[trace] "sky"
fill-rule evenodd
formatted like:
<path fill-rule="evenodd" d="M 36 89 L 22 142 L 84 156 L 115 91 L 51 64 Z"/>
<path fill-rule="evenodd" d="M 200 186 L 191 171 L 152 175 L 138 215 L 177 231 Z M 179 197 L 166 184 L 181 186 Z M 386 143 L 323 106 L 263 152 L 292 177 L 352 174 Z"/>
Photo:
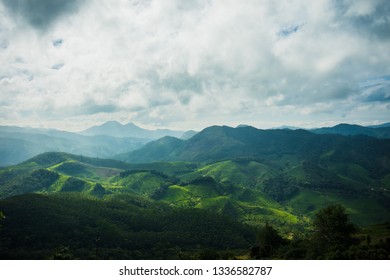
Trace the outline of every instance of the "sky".
<path fill-rule="evenodd" d="M 114 120 L 124 123 L 132 122 L 144 128 L 167 128 L 185 130 L 193 129 L 198 130 L 211 125 L 235 125 L 246 124 L 261 128 L 275 127 L 284 125 L 306 127 L 330 126 L 339 123 L 376 124 L 390 122 L 390 0 L 279 0 L 110 0 L 0 0 L 0 125 L 11 125 L 54 128 L 72 131 L 78 131 L 94 125 Z"/>

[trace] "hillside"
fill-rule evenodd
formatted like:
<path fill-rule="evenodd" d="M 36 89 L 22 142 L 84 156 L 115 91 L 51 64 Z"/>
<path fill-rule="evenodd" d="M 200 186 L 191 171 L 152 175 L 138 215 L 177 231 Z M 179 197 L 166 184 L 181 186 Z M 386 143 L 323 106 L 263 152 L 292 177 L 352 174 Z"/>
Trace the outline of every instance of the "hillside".
<path fill-rule="evenodd" d="M 98 200 L 91 197 L 68 194 L 45 195 L 39 194 L 25 194 L 0 201 L 0 207 L 6 218 L 1 224 L 0 231 L 0 259 L 181 259 L 202 258 L 206 250 L 212 250 L 217 254 L 226 254 L 225 258 L 231 255 L 247 253 L 247 249 L 255 242 L 254 230 L 224 216 L 197 209 L 176 209 L 143 198 L 126 195 L 119 197 L 112 196 L 102 200 Z"/>
<path fill-rule="evenodd" d="M 308 219 L 319 209 L 329 204 L 340 203 L 346 206 L 355 222 L 364 225 L 380 222 L 386 222 L 390 217 L 389 172 L 372 173 L 362 165 L 351 163 L 341 164 L 323 160 L 319 163 L 306 160 L 287 161 L 276 164 L 274 160 L 264 159 L 246 159 L 224 160 L 211 163 L 167 162 L 142 164 L 132 164 L 114 160 L 96 159 L 62 153 L 45 153 L 16 166 L 0 169 L 0 199 L 32 192 L 43 193 L 62 193 L 73 192 L 102 197 L 115 194 L 128 194 L 139 195 L 177 207 L 207 209 L 230 216 L 251 225 L 259 225 L 267 221 L 271 221 L 285 232 L 298 232 L 300 228 L 307 226 Z"/>
<path fill-rule="evenodd" d="M 177 160 L 201 163 L 203 166 L 192 173 L 185 174 L 180 178 L 189 180 L 201 176 L 211 177 L 219 183 L 231 184 L 240 188 L 247 187 L 258 190 L 284 207 L 292 209 L 292 213 L 309 215 L 324 206 L 333 203 L 341 203 L 348 206 L 356 222 L 366 224 L 374 220 L 387 221 L 389 217 L 390 166 L 390 140 L 364 136 L 320 135 L 301 130 L 259 130 L 252 127 L 241 127 L 235 128 L 214 126 L 207 128 L 186 141 L 177 140 L 169 142 L 158 140 L 137 151 L 120 156 L 130 162 L 172 161 Z M 182 200 L 190 190 L 176 187 L 168 190 L 175 193 L 172 197 L 179 196 Z M 160 153 L 153 153 L 156 149 Z"/>
<path fill-rule="evenodd" d="M 236 181 L 229 182 L 205 176 L 202 172 L 207 166 L 185 162 L 145 164 L 135 165 L 113 160 L 96 159 L 62 153 L 45 153 L 16 166 L 0 169 L 0 199 L 33 192 L 38 193 L 79 193 L 101 197 L 110 195 L 127 194 L 139 195 L 150 198 L 156 201 L 161 201 L 177 207 L 208 209 L 220 213 L 237 213 L 233 216 L 240 221 L 245 221 L 250 224 L 261 224 L 263 219 L 272 220 L 281 226 L 285 224 L 292 226 L 303 226 L 305 222 L 287 211 L 283 206 L 264 195 L 261 190 L 251 189 Z M 284 230 L 289 231 L 288 226 Z M 272 213 L 278 214 L 273 217 Z"/>

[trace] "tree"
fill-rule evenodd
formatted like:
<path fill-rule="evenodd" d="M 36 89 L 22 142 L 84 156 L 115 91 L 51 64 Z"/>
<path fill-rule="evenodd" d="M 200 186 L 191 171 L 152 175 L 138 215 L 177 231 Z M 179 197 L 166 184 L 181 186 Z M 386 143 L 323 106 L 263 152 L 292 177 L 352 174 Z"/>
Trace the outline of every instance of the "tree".
<path fill-rule="evenodd" d="M 318 211 L 315 216 L 313 223 L 315 231 L 312 237 L 314 242 L 322 249 L 328 250 L 335 247 L 342 248 L 346 248 L 353 244 L 355 240 L 352 235 L 357 231 L 357 227 L 350 221 L 345 208 L 341 205 L 332 205 Z"/>
<path fill-rule="evenodd" d="M 283 245 L 286 245 L 287 241 L 281 236 L 273 226 L 267 223 L 259 232 L 257 236 L 257 240 L 258 246 L 252 248 L 251 253 L 251 257 L 256 259 L 263 258 L 267 258 L 271 257 L 276 250 Z"/>

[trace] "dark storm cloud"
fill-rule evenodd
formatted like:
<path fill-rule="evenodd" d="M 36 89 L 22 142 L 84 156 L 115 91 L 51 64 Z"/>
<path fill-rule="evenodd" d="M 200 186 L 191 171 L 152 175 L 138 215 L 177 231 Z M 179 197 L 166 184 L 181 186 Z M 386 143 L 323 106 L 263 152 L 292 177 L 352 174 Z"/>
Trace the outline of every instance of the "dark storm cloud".
<path fill-rule="evenodd" d="M 15 15 L 22 18 L 26 22 L 36 29 L 44 30 L 51 26 L 54 22 L 64 15 L 69 14 L 75 12 L 80 5 L 85 1 L 82 0 L 2 0 L 6 8 Z"/>

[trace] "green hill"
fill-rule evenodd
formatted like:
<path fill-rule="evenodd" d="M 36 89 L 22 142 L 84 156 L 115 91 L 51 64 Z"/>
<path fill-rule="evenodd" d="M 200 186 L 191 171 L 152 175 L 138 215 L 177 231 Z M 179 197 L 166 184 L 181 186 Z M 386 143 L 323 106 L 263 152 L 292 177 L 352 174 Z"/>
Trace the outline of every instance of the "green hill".
<path fill-rule="evenodd" d="M 121 155 L 119 159 L 131 162 L 181 161 L 194 162 L 208 162 L 246 158 L 265 159 L 272 161 L 276 164 L 282 166 L 288 163 L 296 163 L 306 159 L 324 164 L 336 162 L 340 163 L 349 162 L 361 165 L 372 173 L 376 172 L 380 175 L 390 172 L 388 161 L 390 153 L 390 139 L 380 139 L 364 136 L 347 136 L 327 134 L 319 135 L 303 130 L 285 130 L 281 129 L 271 130 L 262 130 L 247 126 L 234 128 L 223 126 L 215 126 L 204 129 L 188 140 L 182 140 L 171 138 L 165 138 L 149 143 L 139 150 Z"/>
<path fill-rule="evenodd" d="M 41 193 L 73 192 L 103 197 L 113 194 L 133 194 L 168 203 L 174 207 L 207 209 L 232 216 L 241 221 L 257 226 L 270 221 L 286 233 L 295 231 L 308 226 L 308 221 L 318 209 L 334 203 L 340 203 L 346 206 L 354 222 L 361 225 L 386 222 L 390 219 L 390 199 L 387 185 L 383 184 L 389 175 L 383 176 L 373 175 L 363 161 L 363 166 L 353 163 L 333 163 L 332 154 L 324 154 L 319 161 L 286 161 L 278 162 L 272 159 L 236 159 L 210 163 L 167 162 L 140 164 L 131 164 L 113 160 L 96 159 L 62 153 L 45 153 L 16 166 L 0 169 L 0 197 L 4 198 L 32 192 Z"/>
<path fill-rule="evenodd" d="M 333 127 L 326 127 L 315 129 L 309 131 L 319 134 L 338 134 L 347 136 L 358 135 L 365 135 L 378 138 L 390 138 L 390 128 L 386 124 L 380 125 L 376 127 L 367 127 L 358 125 L 346 124 L 339 124 Z"/>
<path fill-rule="evenodd" d="M 0 208 L 4 214 L 5 218 L 0 225 L 0 259 L 144 259 L 179 259 L 200 258 L 202 251 L 206 250 L 213 250 L 217 253 L 234 256 L 242 252 L 246 253 L 248 248 L 254 243 L 255 237 L 254 230 L 224 216 L 198 209 L 174 209 L 162 204 L 132 196 L 110 197 L 103 200 L 85 196 L 65 194 L 53 195 L 25 194 L 0 201 Z"/>

